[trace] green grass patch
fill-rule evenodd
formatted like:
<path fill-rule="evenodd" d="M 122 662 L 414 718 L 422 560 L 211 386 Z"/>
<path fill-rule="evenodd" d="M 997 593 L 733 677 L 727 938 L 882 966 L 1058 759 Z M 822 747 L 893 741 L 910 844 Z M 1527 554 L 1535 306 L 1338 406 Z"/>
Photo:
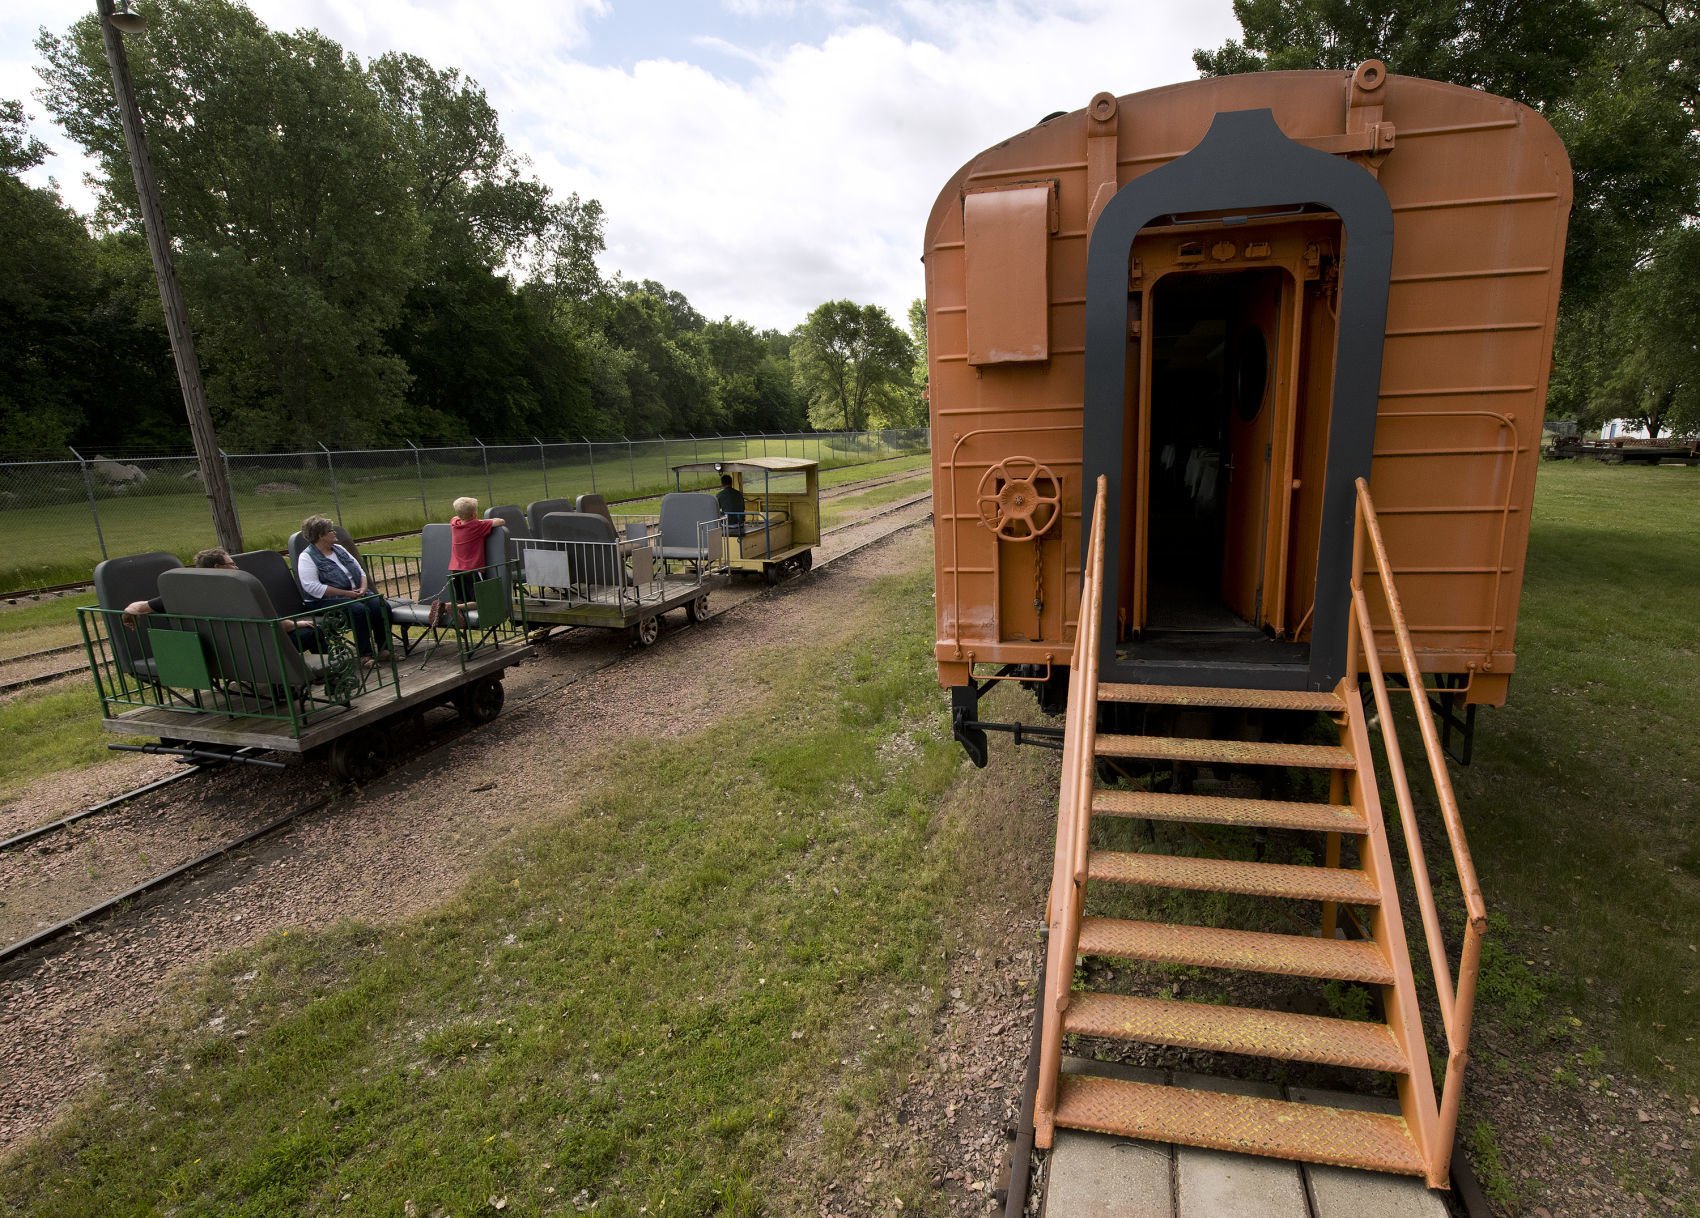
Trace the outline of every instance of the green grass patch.
<path fill-rule="evenodd" d="M 0 705 L 0 739 L 6 740 L 6 747 L 0 750 L 0 801 L 13 799 L 39 778 L 58 772 L 83 768 L 112 758 L 100 726 L 99 705 L 90 688 L 85 685 L 66 691 L 27 694 Z"/>
<path fill-rule="evenodd" d="M 1507 707 L 1480 715 L 1474 763 L 1453 773 L 1477 866 L 1494 923 L 1494 950 L 1484 956 L 1483 1005 L 1489 1019 L 1536 1030 L 1574 1012 L 1582 1036 L 1674 1091 L 1700 1091 L 1700 1045 L 1694 1041 L 1693 1015 L 1700 978 L 1700 774 L 1700 682 L 1693 679 L 1700 648 L 1700 548 L 1692 525 L 1700 508 L 1700 472 L 1680 467 L 1641 469 L 1576 462 L 1544 465 L 1540 471 L 1518 635 L 1518 666 Z"/>
<path fill-rule="evenodd" d="M 30 652 L 82 641 L 76 620 L 76 608 L 95 604 L 95 598 L 90 594 L 70 597 L 54 597 L 37 602 L 28 600 L 16 606 L 0 605 L 0 658 L 8 658 Z"/>
<path fill-rule="evenodd" d="M 904 1008 L 940 983 L 942 914 L 956 888 L 960 837 L 936 807 L 962 765 L 943 729 L 932 663 L 930 581 L 924 573 L 882 582 L 854 614 L 883 624 L 877 641 L 803 654 L 777 651 L 746 666 L 737 727 L 592 760 L 570 778 L 545 827 L 514 835 L 443 912 L 387 931 L 351 925 L 320 935 L 281 934 L 225 963 L 187 995 L 175 1016 L 140 1027 L 111 1050 L 105 1087 L 48 1135 L 12 1157 L 0 1182 L 0 1209 L 33 1214 L 481 1213 L 502 1198 L 509 1213 L 751 1214 L 800 1181 L 782 1178 L 784 1143 L 821 1125 L 819 1174 L 831 1176 L 862 1115 L 899 1088 L 919 1045 Z M 924 1204 L 925 1181 L 917 1177 L 905 1202 Z"/>

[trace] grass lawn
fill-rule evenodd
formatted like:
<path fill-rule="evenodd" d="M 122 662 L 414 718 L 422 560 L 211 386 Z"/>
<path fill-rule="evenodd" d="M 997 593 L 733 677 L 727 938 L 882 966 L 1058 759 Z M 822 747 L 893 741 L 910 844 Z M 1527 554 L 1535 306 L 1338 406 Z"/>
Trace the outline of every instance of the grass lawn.
<path fill-rule="evenodd" d="M 0 739 L 7 743 L 0 751 L 0 803 L 17 797 L 41 775 L 87 767 L 110 759 L 115 755 L 106 747 L 110 738 L 100 728 L 99 703 L 90 685 L 78 682 L 68 689 L 57 683 L 40 691 L 30 690 L 0 705 Z"/>
<path fill-rule="evenodd" d="M 435 455 L 417 468 L 405 453 L 381 466 L 360 467 L 347 455 L 337 460 L 335 482 L 316 456 L 294 465 L 282 458 L 264 469 L 236 468 L 231 477 L 246 546 L 281 549 L 308 513 L 336 516 L 356 536 L 416 530 L 427 520 L 448 520 L 453 499 L 463 495 L 478 497 L 484 507 L 599 491 L 611 500 L 673 489 L 672 464 L 785 453 L 819 459 L 824 470 L 884 460 L 899 451 L 869 442 L 846 442 L 827 435 L 823 442 L 715 440 L 635 443 L 629 456 L 621 446 L 606 446 L 595 462 L 585 461 L 581 445 L 562 456 L 551 455 L 547 473 L 535 454 L 523 449 L 512 463 L 493 462 L 488 471 L 476 455 L 458 463 Z M 35 507 L 26 496 L 5 509 L 13 541 L 0 565 L 0 591 L 86 579 L 101 554 L 80 479 L 31 492 L 51 505 Z M 209 510 L 196 482 L 185 481 L 179 472 L 160 470 L 134 494 L 102 493 L 98 507 L 107 555 L 169 550 L 185 558 L 212 542 Z"/>
<path fill-rule="evenodd" d="M 1700 976 L 1700 633 L 1700 470 L 1672 467 L 1641 469 L 1580 461 L 1544 464 L 1540 472 L 1511 696 L 1506 708 L 1481 714 L 1473 765 L 1454 773 L 1488 903 L 1513 961 L 1531 960 L 1520 1001 L 1539 1015 L 1530 1032 L 1541 1035 L 1566 1008 L 1583 1020 L 1583 1040 L 1677 1093 L 1700 1093 L 1700 1044 L 1695 1017 Z"/>
<path fill-rule="evenodd" d="M 890 1098 L 916 1063 L 916 1033 L 939 1001 L 950 904 L 961 887 L 966 825 L 939 811 L 963 764 L 945 729 L 931 659 L 930 574 L 887 579 L 855 612 L 885 625 L 880 638 L 837 650 L 775 653 L 745 666 L 739 734 L 647 744 L 643 768 L 613 752 L 544 827 L 493 852 L 481 876 L 437 915 L 389 929 L 350 925 L 323 935 L 277 935 L 194 985 L 175 1015 L 139 1026 L 111 1048 L 106 1084 L 52 1133 L 11 1158 L 0 1177 L 0 1210 L 41 1215 L 487 1212 L 498 1198 L 508 1214 L 569 1213 L 593 1202 L 602 1214 L 778 1214 L 819 1182 L 782 1175 L 786 1140 L 809 1138 L 818 1179 L 830 1178 L 869 1110 Z M 920 1169 L 895 1169 L 889 1194 L 926 1213 L 932 1186 Z"/>

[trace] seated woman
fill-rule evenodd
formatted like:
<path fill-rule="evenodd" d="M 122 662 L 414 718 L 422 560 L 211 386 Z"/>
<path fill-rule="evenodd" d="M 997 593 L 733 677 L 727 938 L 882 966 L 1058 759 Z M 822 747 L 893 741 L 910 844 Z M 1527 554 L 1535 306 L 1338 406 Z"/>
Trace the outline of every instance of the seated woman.
<path fill-rule="evenodd" d="M 297 560 L 297 574 L 307 608 L 313 610 L 336 604 L 349 612 L 360 654 L 385 662 L 391 661 L 388 607 L 384 600 L 371 592 L 366 574 L 356 559 L 343 547 L 336 543 L 334 522 L 322 516 L 311 516 L 302 523 L 302 536 L 306 544 Z"/>

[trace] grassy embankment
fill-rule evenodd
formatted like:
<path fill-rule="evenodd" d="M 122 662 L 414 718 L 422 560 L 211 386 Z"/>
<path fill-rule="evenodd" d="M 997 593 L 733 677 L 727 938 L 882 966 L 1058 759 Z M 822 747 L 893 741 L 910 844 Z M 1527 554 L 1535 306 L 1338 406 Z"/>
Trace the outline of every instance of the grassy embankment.
<path fill-rule="evenodd" d="M 356 536 L 417 530 L 426 519 L 447 520 L 453 499 L 470 494 L 487 506 L 600 491 L 610 500 L 671 490 L 675 481 L 667 465 L 693 460 L 690 442 L 670 444 L 665 455 L 657 445 L 634 445 L 634 455 L 600 463 L 552 460 L 546 478 L 540 463 L 492 464 L 488 477 L 476 457 L 458 466 L 430 459 L 420 472 L 410 462 L 369 469 L 339 464 L 334 496 L 326 469 L 279 465 L 263 472 L 235 471 L 232 485 L 247 546 L 281 548 L 308 513 L 336 514 Z M 7 506 L 6 513 L 14 541 L 0 565 L 0 590 L 42 586 L 85 579 L 101 554 L 79 480 L 66 473 L 55 488 L 26 488 L 26 494 L 56 494 L 53 507 Z M 206 500 L 194 484 L 177 473 L 161 471 L 129 495 L 102 491 L 99 509 L 107 554 L 169 550 L 185 557 L 210 543 Z M 822 469 L 852 467 L 889 458 L 895 451 L 874 445 L 834 447 L 830 437 L 819 447 Z M 763 455 L 761 441 L 703 441 L 696 449 L 704 461 Z M 764 447 L 776 457 L 786 445 L 774 440 Z M 791 441 L 791 455 L 802 456 L 804 445 Z M 817 445 L 809 442 L 806 456 L 815 458 Z"/>
<path fill-rule="evenodd" d="M 0 1210 L 36 1214 L 481 1213 L 501 1199 L 507 1213 L 708 1214 L 798 1213 L 856 1149 L 856 1132 L 918 1066 L 919 1040 L 938 1006 L 961 894 L 1007 886 L 1010 864 L 974 803 L 943 798 L 965 768 L 948 735 L 931 664 L 931 582 L 924 569 L 845 600 L 844 613 L 882 628 L 856 644 L 759 656 L 739 669 L 740 730 L 647 745 L 639 768 L 622 747 L 585 764 L 540 826 L 493 851 L 478 878 L 436 915 L 386 929 L 349 925 L 328 933 L 277 935 L 190 986 L 175 1013 L 125 1033 L 107 1053 L 107 1082 L 50 1135 L 12 1158 L 0 1174 Z M 937 1200 L 915 1147 L 892 1147 L 880 1191 L 925 1214 Z M 1009 789 L 1039 758 L 966 781 Z M 798 1138 L 809 1146 L 802 1175 L 780 1153 Z M 1042 776 L 1032 817 L 1048 820 Z"/>

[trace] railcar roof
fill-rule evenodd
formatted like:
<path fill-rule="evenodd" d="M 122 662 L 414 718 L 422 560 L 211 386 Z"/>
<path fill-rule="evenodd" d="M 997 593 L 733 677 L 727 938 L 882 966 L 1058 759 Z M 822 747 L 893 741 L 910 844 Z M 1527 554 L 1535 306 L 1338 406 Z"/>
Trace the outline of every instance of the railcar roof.
<path fill-rule="evenodd" d="M 721 461 L 703 461 L 680 464 L 671 467 L 674 472 L 721 472 L 725 471 L 790 472 L 800 472 L 819 467 L 817 460 L 779 456 L 764 457 L 747 457 L 739 460 Z"/>

